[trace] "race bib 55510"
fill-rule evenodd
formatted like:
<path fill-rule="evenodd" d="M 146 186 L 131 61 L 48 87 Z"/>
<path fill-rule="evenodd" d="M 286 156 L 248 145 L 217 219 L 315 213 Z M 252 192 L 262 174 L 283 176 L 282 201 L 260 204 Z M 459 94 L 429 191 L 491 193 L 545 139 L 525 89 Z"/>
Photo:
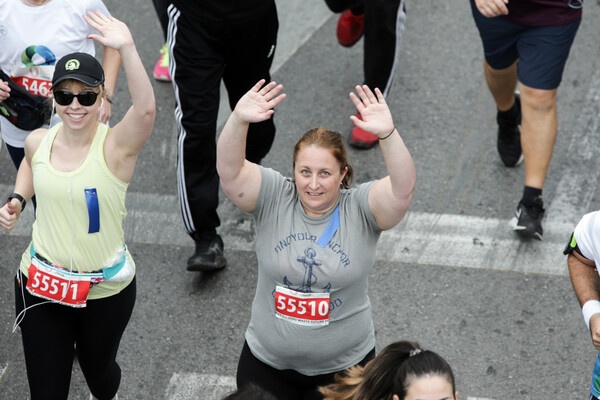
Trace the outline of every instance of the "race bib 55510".
<path fill-rule="evenodd" d="M 283 319 L 296 324 L 310 326 L 324 326 L 329 324 L 330 293 L 305 293 L 282 287 L 277 285 L 275 293 L 275 314 L 277 318 Z"/>

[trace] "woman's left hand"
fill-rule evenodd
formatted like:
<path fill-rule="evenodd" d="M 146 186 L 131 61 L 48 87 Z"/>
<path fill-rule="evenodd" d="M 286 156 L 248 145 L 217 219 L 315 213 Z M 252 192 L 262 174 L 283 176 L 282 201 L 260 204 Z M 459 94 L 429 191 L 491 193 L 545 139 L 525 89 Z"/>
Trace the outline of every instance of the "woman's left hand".
<path fill-rule="evenodd" d="M 126 45 L 133 45 L 134 43 L 131 33 L 126 24 L 111 16 L 106 16 L 102 13 L 98 11 L 94 12 L 88 11 L 87 15 L 83 15 L 84 20 L 93 28 L 100 32 L 102 35 L 90 34 L 89 38 L 96 40 L 103 45 L 117 50 Z"/>
<path fill-rule="evenodd" d="M 356 85 L 356 91 L 360 98 L 353 92 L 349 94 L 350 98 L 356 107 L 361 116 L 362 120 L 355 116 L 350 117 L 354 124 L 360 128 L 381 138 L 384 137 L 394 130 L 394 125 L 391 113 L 382 93 L 377 87 L 374 94 L 367 85 Z"/>

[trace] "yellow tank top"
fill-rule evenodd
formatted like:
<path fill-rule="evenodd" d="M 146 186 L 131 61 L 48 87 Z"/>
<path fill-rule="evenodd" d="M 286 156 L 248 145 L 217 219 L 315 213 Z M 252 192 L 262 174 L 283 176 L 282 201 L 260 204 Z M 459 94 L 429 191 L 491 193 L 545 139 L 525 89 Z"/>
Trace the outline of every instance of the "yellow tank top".
<path fill-rule="evenodd" d="M 69 172 L 57 170 L 50 164 L 50 156 L 53 142 L 62 122 L 48 131 L 32 158 L 31 164 L 37 204 L 35 220 L 32 231 L 32 242 L 36 252 L 52 263 L 73 271 L 88 272 L 100 269 L 107 265 L 124 246 L 124 235 L 122 223 L 126 215 L 125 200 L 128 184 L 117 178 L 109 169 L 104 156 L 104 142 L 111 129 L 103 124 L 99 124 L 86 158 L 76 170 Z M 118 293 L 132 281 L 125 282 L 103 282 L 95 286 L 90 291 L 88 299 L 104 298 Z M 95 232 L 90 233 L 90 225 L 94 225 L 94 217 L 89 215 L 85 189 L 96 189 L 99 214 L 99 229 Z M 20 266 L 22 272 L 27 276 L 27 271 L 31 261 L 29 245 L 23 254 Z M 135 264 L 127 250 L 128 261 L 135 269 Z"/>

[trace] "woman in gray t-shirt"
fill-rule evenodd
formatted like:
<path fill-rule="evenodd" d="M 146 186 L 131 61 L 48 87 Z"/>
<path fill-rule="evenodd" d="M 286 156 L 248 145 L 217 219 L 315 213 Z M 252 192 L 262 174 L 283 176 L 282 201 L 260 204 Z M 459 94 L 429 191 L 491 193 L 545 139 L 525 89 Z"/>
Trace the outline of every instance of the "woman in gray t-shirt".
<path fill-rule="evenodd" d="M 388 173 L 387 177 L 351 188 L 352 169 L 347 161 L 345 148 L 339 133 L 320 128 L 306 132 L 295 146 L 293 160 L 294 180 L 287 179 L 277 172 L 245 160 L 245 144 L 249 124 L 268 120 L 273 113 L 273 108 L 286 98 L 281 86 L 262 80 L 240 99 L 221 133 L 217 147 L 217 168 L 224 191 L 233 203 L 241 209 L 252 214 L 256 223 L 255 245 L 258 262 L 258 284 L 253 304 L 251 320 L 245 335 L 246 342 L 238 365 L 237 382 L 239 387 L 251 382 L 263 387 L 282 399 L 321 399 L 316 387 L 333 382 L 334 374 L 354 365 L 363 365 L 374 356 L 375 340 L 368 290 L 368 274 L 375 261 L 375 247 L 381 231 L 390 229 L 400 222 L 409 207 L 415 186 L 415 171 L 411 156 L 394 126 L 391 114 L 381 92 L 377 89 L 373 92 L 366 86 L 356 86 L 357 95 L 351 92 L 350 97 L 361 117 L 350 116 L 355 125 L 378 136 Z"/>

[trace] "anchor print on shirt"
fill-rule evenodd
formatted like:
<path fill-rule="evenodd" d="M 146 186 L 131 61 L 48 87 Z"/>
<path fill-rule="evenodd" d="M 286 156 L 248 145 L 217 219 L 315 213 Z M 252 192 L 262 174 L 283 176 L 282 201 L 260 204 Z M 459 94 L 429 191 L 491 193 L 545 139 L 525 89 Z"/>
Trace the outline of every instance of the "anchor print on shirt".
<path fill-rule="evenodd" d="M 302 285 L 298 287 L 294 287 L 294 284 L 284 275 L 283 282 L 285 286 L 289 289 L 295 290 L 300 292 L 309 293 L 313 293 L 312 287 L 317 283 L 318 279 L 314 272 L 314 267 L 322 266 L 322 262 L 316 259 L 316 252 L 313 248 L 309 247 L 304 250 L 304 256 L 297 257 L 297 261 L 303 264 L 305 270 Z M 329 281 L 323 288 L 322 293 L 328 293 L 331 291 L 331 284 Z"/>

